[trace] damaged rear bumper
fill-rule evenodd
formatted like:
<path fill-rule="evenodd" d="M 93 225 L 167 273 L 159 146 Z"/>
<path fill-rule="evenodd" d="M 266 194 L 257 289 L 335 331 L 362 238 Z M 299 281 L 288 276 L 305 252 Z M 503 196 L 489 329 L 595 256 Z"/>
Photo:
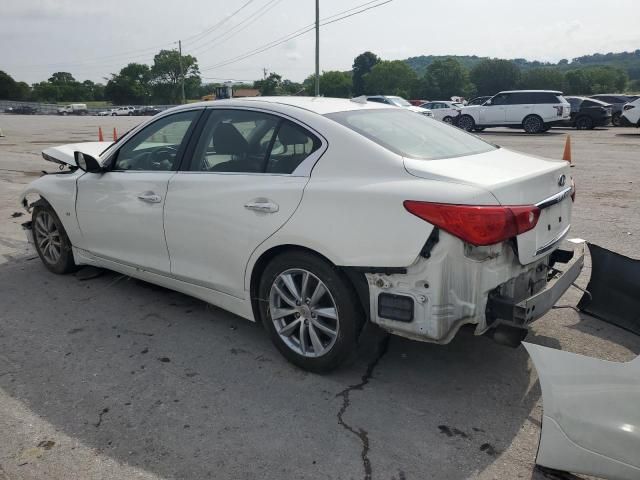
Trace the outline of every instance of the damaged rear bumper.
<path fill-rule="evenodd" d="M 487 317 L 508 322 L 517 326 L 524 326 L 546 314 L 575 281 L 581 272 L 584 265 L 584 244 L 580 244 L 573 251 L 559 250 L 560 256 L 572 257 L 564 271 L 560 272 L 551 280 L 547 284 L 544 289 L 524 299 L 518 300 L 496 296 L 491 296 L 487 303 Z"/>

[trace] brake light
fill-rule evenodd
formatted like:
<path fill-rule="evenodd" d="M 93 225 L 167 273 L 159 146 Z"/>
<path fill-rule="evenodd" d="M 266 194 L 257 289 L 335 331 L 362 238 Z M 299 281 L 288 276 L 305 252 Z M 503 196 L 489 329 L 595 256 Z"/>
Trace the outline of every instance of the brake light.
<path fill-rule="evenodd" d="M 473 245 L 482 246 L 498 243 L 533 229 L 536 225 L 540 215 L 540 211 L 538 207 L 532 205 L 518 206 L 485 206 L 446 204 L 406 200 L 403 204 L 406 210 L 424 220 Z"/>

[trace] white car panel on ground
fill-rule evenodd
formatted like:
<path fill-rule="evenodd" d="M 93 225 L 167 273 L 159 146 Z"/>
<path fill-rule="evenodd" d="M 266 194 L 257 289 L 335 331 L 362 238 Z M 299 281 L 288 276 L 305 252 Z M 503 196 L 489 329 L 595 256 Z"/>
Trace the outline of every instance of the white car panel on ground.
<path fill-rule="evenodd" d="M 558 248 L 570 225 L 570 173 L 567 162 L 531 157 L 501 149 L 448 125 L 392 107 L 373 103 L 324 98 L 276 97 L 191 104 L 165 111 L 132 130 L 116 143 L 75 144 L 45 150 L 45 159 L 71 164 L 74 150 L 83 169 L 42 177 L 31 184 L 22 196 L 40 196 L 33 212 L 38 253 L 59 252 L 57 263 L 44 262 L 50 270 L 61 273 L 80 263 L 101 266 L 190 294 L 250 319 L 264 321 L 278 348 L 294 363 L 315 370 L 333 369 L 353 346 L 355 335 L 365 318 L 403 336 L 439 343 L 449 342 L 463 324 L 473 324 L 477 335 L 506 324 L 522 332 L 529 322 L 545 313 L 580 272 L 582 258 L 579 254 L 559 281 L 548 282 L 550 255 Z M 308 278 L 316 292 L 304 300 Z M 47 231 L 41 218 L 54 218 Z M 317 315 L 335 323 L 320 325 Z"/>
<path fill-rule="evenodd" d="M 541 438 L 536 462 L 540 465 L 559 470 L 585 474 L 609 479 L 634 480 L 640 478 L 640 384 L 640 356 L 625 364 L 596 359 L 528 343 L 524 343 L 537 371 L 543 395 L 543 413 Z"/>

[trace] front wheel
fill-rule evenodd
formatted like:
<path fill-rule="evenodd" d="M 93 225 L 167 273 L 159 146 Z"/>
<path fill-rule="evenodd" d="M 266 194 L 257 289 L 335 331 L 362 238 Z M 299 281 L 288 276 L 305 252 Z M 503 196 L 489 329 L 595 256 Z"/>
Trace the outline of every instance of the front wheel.
<path fill-rule="evenodd" d="M 445 123 L 450 124 L 454 123 L 453 122 L 453 118 L 450 116 L 445 116 L 442 121 Z"/>
<path fill-rule="evenodd" d="M 468 132 L 474 131 L 475 127 L 475 122 L 473 118 L 471 116 L 467 115 L 463 115 L 459 120 L 457 126 L 462 129 Z"/>
<path fill-rule="evenodd" d="M 613 115 L 611 121 L 612 125 L 616 127 L 620 127 L 622 124 L 621 114 L 619 113 Z"/>
<path fill-rule="evenodd" d="M 261 278 L 259 289 L 261 318 L 274 344 L 285 358 L 301 368 L 316 372 L 326 372 L 336 368 L 356 349 L 357 338 L 364 318 L 353 289 L 347 280 L 330 264 L 313 254 L 296 251 L 279 255 L 268 264 Z"/>
<path fill-rule="evenodd" d="M 536 115 L 530 115 L 523 120 L 522 126 L 526 133 L 535 134 L 543 132 L 544 128 L 544 124 L 541 118 Z"/>
<path fill-rule="evenodd" d="M 32 218 L 32 231 L 36 250 L 45 267 L 52 272 L 58 274 L 63 274 L 71 272 L 75 270 L 76 266 L 74 262 L 71 243 L 61 222 L 52 207 L 43 202 L 34 207 Z"/>

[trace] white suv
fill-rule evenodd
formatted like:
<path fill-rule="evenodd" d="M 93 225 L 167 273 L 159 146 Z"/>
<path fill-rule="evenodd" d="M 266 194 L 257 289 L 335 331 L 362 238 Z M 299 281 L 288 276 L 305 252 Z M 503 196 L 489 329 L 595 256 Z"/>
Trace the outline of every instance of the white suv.
<path fill-rule="evenodd" d="M 623 112 L 621 117 L 621 121 L 623 126 L 633 126 L 640 127 L 640 97 L 632 102 L 625 104 L 623 108 Z"/>
<path fill-rule="evenodd" d="M 134 109 L 134 107 L 130 106 L 123 106 L 115 109 L 112 109 L 111 114 L 113 116 L 129 116 L 133 115 Z"/>
<path fill-rule="evenodd" d="M 528 133 L 539 133 L 547 131 L 554 125 L 570 119 L 571 107 L 560 91 L 536 90 L 521 90 L 519 91 L 504 91 L 497 94 L 481 105 L 463 107 L 461 116 L 458 121 L 458 127 L 468 131 L 479 131 L 488 127 L 513 127 L 522 128 Z"/>

